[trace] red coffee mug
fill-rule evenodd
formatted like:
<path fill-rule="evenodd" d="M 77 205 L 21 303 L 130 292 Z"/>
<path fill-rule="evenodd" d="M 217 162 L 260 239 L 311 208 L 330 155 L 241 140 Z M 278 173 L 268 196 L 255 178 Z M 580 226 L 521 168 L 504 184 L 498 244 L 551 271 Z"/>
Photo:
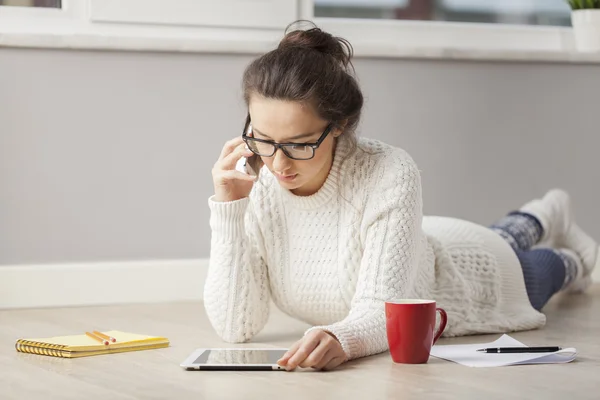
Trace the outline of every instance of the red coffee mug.
<path fill-rule="evenodd" d="M 394 362 L 398 363 L 415 364 L 426 363 L 429 358 L 432 345 L 437 341 L 445 329 L 447 321 L 447 314 L 442 308 L 436 308 L 436 302 L 432 300 L 404 299 L 402 300 L 389 301 L 385 303 L 387 336 L 391 356 Z M 436 310 L 441 313 L 441 323 L 434 336 L 436 320 Z"/>

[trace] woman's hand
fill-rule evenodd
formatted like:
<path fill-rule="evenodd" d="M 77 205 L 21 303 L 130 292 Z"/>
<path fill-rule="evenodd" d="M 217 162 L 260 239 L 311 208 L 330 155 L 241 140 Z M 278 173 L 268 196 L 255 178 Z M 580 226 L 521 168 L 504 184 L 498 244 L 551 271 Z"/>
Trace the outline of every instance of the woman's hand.
<path fill-rule="evenodd" d="M 294 344 L 278 362 L 279 365 L 284 367 L 289 371 L 293 370 L 297 367 L 308 368 L 312 367 L 317 370 L 332 370 L 341 364 L 346 361 L 346 355 L 340 343 L 334 336 L 322 330 L 314 330 Z"/>
<path fill-rule="evenodd" d="M 240 172 L 235 169 L 236 163 L 242 156 L 249 157 L 254 154 L 248 149 L 240 136 L 227 142 L 223 148 L 219 158 L 213 167 L 212 172 L 215 195 L 214 200 L 218 202 L 226 202 L 238 200 L 248 196 L 257 177 Z"/>

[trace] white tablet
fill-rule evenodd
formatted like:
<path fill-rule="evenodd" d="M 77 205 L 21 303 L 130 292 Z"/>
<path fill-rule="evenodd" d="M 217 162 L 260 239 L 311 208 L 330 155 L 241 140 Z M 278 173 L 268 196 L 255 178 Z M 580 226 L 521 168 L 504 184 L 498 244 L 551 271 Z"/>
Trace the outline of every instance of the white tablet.
<path fill-rule="evenodd" d="M 257 371 L 280 370 L 285 370 L 285 368 L 277 365 L 277 361 L 286 353 L 287 349 L 273 348 L 214 348 L 210 349 L 197 349 L 180 365 L 187 370 L 250 370 Z"/>

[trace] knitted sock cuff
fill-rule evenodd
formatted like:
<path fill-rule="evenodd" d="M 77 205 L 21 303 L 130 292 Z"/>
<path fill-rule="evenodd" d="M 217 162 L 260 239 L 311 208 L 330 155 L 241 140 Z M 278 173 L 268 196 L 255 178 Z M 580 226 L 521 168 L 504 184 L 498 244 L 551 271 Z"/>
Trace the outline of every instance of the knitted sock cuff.
<path fill-rule="evenodd" d="M 492 225 L 490 228 L 499 234 L 516 250 L 528 250 L 540 241 L 544 233 L 543 228 L 539 220 L 535 217 L 529 214 L 517 211 L 514 211 Z"/>

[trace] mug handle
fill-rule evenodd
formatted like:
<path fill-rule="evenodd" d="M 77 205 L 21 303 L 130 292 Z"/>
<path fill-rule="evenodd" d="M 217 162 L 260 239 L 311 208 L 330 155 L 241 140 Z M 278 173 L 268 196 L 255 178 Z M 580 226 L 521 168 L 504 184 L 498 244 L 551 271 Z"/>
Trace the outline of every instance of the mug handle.
<path fill-rule="evenodd" d="M 442 334 L 446 326 L 447 322 L 447 314 L 444 309 L 440 308 L 436 308 L 436 311 L 440 313 L 441 318 L 440 325 L 435 335 L 433 342 L 433 344 L 435 344 Z"/>

